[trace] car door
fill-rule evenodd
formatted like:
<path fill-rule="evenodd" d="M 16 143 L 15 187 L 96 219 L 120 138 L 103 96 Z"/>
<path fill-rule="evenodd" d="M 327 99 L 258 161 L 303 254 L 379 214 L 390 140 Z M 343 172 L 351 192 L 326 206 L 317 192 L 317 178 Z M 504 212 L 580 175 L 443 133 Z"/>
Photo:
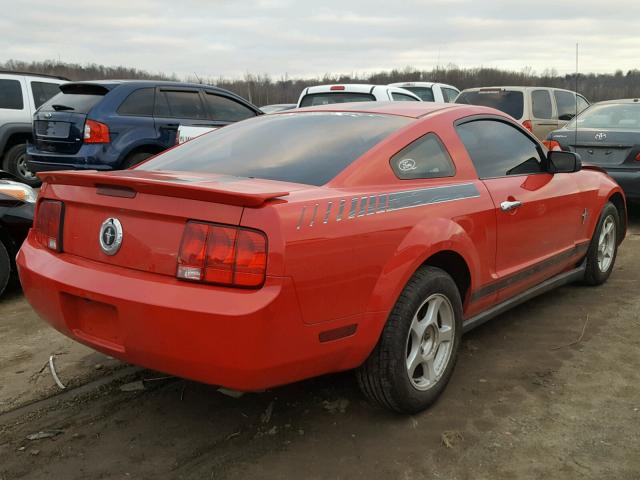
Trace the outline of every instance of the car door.
<path fill-rule="evenodd" d="M 532 116 L 531 120 L 533 134 L 539 139 L 545 139 L 550 132 L 558 128 L 557 114 L 554 111 L 552 100 L 549 90 L 545 89 L 532 90 L 530 95 Z"/>
<path fill-rule="evenodd" d="M 496 265 L 496 283 L 487 287 L 499 292 L 498 299 L 505 299 L 563 270 L 574 260 L 576 242 L 584 218 L 578 183 L 572 174 L 551 174 L 546 172 L 544 154 L 538 142 L 518 127 L 507 121 L 494 118 L 486 118 L 457 124 L 456 128 L 477 171 L 479 177 L 486 186 L 494 202 L 497 228 Z"/>
<path fill-rule="evenodd" d="M 172 146 L 176 143 L 177 130 L 180 125 L 212 127 L 216 125 L 210 119 L 201 94 L 200 90 L 196 88 L 166 87 L 160 87 L 156 89 L 154 116 L 154 121 L 160 144 L 165 148 Z"/>

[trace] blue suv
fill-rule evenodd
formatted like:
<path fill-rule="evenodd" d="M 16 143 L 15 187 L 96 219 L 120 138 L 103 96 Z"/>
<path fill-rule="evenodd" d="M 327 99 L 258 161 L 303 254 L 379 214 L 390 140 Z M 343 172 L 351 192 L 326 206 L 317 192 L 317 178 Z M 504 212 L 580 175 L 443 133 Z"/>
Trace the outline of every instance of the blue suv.
<path fill-rule="evenodd" d="M 42 105 L 34 114 L 33 129 L 33 142 L 27 146 L 27 165 L 32 172 L 70 169 L 111 170 L 128 168 L 174 145 L 179 125 L 217 127 L 262 114 L 258 108 L 231 92 L 211 86 L 173 82 L 149 81 L 109 81 L 67 82 L 60 87 L 61 92 Z"/>

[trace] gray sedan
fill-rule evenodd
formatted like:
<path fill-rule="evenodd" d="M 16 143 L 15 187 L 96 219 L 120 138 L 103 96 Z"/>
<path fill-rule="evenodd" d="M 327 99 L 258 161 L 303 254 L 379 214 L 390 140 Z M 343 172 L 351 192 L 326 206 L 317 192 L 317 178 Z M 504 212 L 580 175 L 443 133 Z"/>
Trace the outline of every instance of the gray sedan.
<path fill-rule="evenodd" d="M 564 127 L 550 133 L 546 141 L 550 148 L 558 148 L 579 153 L 584 164 L 598 165 L 619 183 L 630 201 L 640 202 L 640 99 L 622 99 L 600 102 L 592 105 Z"/>

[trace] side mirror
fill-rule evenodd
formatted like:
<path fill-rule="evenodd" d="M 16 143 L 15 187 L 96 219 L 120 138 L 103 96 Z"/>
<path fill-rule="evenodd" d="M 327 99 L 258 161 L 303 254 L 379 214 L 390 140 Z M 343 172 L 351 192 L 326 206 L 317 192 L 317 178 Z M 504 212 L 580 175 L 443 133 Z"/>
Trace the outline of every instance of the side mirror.
<path fill-rule="evenodd" d="M 550 151 L 547 156 L 548 162 L 548 172 L 553 174 L 558 173 L 573 173 L 581 170 L 582 164 L 579 154 L 573 152 L 561 151 Z"/>

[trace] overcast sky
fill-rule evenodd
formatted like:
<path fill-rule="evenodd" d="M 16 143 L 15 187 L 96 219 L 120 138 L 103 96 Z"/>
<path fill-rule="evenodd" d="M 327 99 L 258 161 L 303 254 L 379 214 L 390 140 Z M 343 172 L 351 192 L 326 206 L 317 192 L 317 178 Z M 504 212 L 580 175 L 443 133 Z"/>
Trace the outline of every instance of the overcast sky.
<path fill-rule="evenodd" d="M 424 69 L 452 63 L 462 67 L 488 66 L 516 70 L 529 67 L 538 72 L 553 68 L 560 73 L 572 72 L 575 67 L 575 42 L 581 43 L 580 71 L 585 72 L 607 72 L 640 68 L 640 0 L 561 0 L 529 2 L 498 0 L 415 0 L 386 2 L 337 0 L 295 1 L 284 0 L 238 1 L 170 0 L 109 0 L 103 1 L 63 0 L 32 1 L 0 0 L 0 61 L 59 59 L 66 62 L 129 66 L 159 72 L 206 77 L 239 77 L 248 72 L 295 76 L 320 75 L 327 73 L 364 73 L 408 66 Z"/>

